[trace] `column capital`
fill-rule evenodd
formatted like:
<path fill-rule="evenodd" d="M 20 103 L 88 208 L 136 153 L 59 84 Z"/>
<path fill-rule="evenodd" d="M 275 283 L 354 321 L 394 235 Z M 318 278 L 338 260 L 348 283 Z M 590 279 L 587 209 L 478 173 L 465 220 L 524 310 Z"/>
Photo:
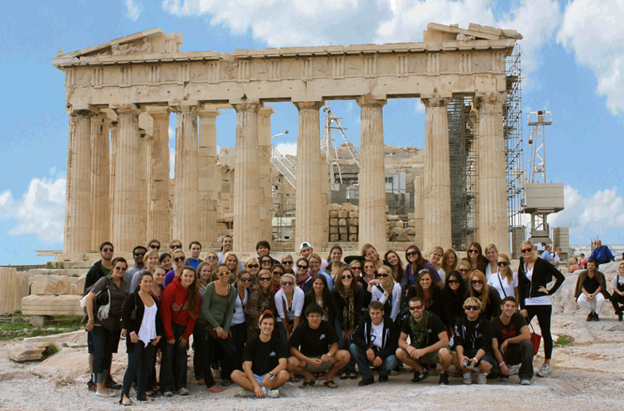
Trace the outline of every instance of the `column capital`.
<path fill-rule="evenodd" d="M 275 111 L 273 108 L 273 107 L 268 106 L 264 106 L 260 108 L 258 112 L 258 115 L 262 117 L 269 117 L 276 112 Z"/>
<path fill-rule="evenodd" d="M 367 95 L 360 96 L 356 98 L 356 103 L 361 107 L 365 107 L 363 106 L 370 107 L 383 107 L 387 103 L 387 99 L 383 96 L 376 96 L 369 94 Z"/>
<path fill-rule="evenodd" d="M 146 113 L 151 116 L 153 117 L 162 116 L 169 116 L 171 111 L 169 107 L 167 106 L 155 106 L 151 105 L 146 107 Z"/>
<path fill-rule="evenodd" d="M 426 108 L 441 107 L 446 107 L 450 103 L 452 98 L 450 96 L 446 97 L 441 96 L 435 93 L 429 96 L 421 95 L 420 101 Z"/>
<path fill-rule="evenodd" d="M 233 107 L 237 113 L 247 111 L 254 112 L 258 113 L 259 109 L 263 107 L 262 103 L 258 102 L 251 102 L 247 103 L 244 103 L 232 104 Z"/>
<path fill-rule="evenodd" d="M 474 98 L 475 104 L 477 108 L 484 104 L 503 104 L 506 99 L 506 92 L 500 92 L 497 91 L 493 92 L 483 93 L 485 92 L 476 93 Z"/>
<path fill-rule="evenodd" d="M 221 114 L 221 112 L 219 109 L 212 105 L 204 104 L 204 106 L 203 104 L 198 112 L 198 116 L 201 118 L 215 118 Z"/>
<path fill-rule="evenodd" d="M 120 115 L 127 114 L 134 115 L 138 116 L 143 110 L 139 108 L 136 104 L 113 104 L 109 105 L 110 110 L 114 111 L 118 116 Z"/>
<path fill-rule="evenodd" d="M 322 101 L 301 101 L 299 102 L 293 102 L 293 103 L 297 108 L 299 111 L 306 110 L 317 110 L 317 111 L 323 106 L 324 102 Z"/>
<path fill-rule="evenodd" d="M 196 100 L 175 100 L 169 102 L 169 109 L 174 112 L 179 113 L 191 113 L 195 112 L 196 113 L 199 111 L 200 105 Z"/>
<path fill-rule="evenodd" d="M 66 113 L 71 116 L 77 116 L 90 117 L 99 114 L 100 112 L 98 109 L 90 105 L 74 105 L 66 107 Z"/>

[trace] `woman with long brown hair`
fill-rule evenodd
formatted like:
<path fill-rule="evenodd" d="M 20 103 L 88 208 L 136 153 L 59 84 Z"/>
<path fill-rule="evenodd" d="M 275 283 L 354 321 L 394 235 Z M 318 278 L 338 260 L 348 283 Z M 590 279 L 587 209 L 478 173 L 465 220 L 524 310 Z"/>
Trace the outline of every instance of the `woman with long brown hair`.
<path fill-rule="evenodd" d="M 379 254 L 374 246 L 370 244 L 366 244 L 362 246 L 361 252 L 361 256 L 372 261 L 375 265 L 376 269 L 379 269 L 383 264 L 383 259 L 382 261 L 380 257 L 379 259 Z"/>
<path fill-rule="evenodd" d="M 428 269 L 431 274 L 434 281 L 440 286 L 442 282 L 440 277 L 435 267 L 428 261 L 424 259 L 421 251 L 418 246 L 411 244 L 413 245 L 408 246 L 405 252 L 405 256 L 408 263 L 406 267 L 405 274 L 408 279 L 408 286 L 415 285 L 417 281 L 418 272 L 424 268 Z"/>
<path fill-rule="evenodd" d="M 328 255 L 328 264 L 325 268 L 325 270 L 331 277 L 335 284 L 337 275 L 343 267 L 347 265 L 346 263 L 342 262 L 343 251 L 339 244 L 332 246 Z"/>
<path fill-rule="evenodd" d="M 267 270 L 261 270 L 258 275 L 258 280 L 256 285 L 250 290 L 248 302 L 245 308 L 247 332 L 247 338 L 250 339 L 258 336 L 260 332 L 259 327 L 259 318 L 266 310 L 270 310 L 273 313 L 275 313 L 275 303 L 274 296 L 275 292 L 272 282 L 271 272 Z"/>
<path fill-rule="evenodd" d="M 469 246 L 467 252 L 467 261 L 470 263 L 472 270 L 478 270 L 482 272 L 485 272 L 488 262 L 487 258 L 483 255 L 482 246 L 477 242 L 472 242 Z M 484 312 L 483 308 L 481 311 Z"/>
<path fill-rule="evenodd" d="M 427 311 L 434 314 L 440 318 L 443 318 L 444 314 L 442 304 L 442 297 L 441 288 L 433 281 L 433 277 L 428 269 L 422 269 L 418 274 L 418 280 L 415 285 L 410 287 L 406 300 L 408 301 L 415 297 L 420 297 L 423 301 Z"/>
<path fill-rule="evenodd" d="M 485 276 L 482 271 L 476 270 L 470 274 L 470 278 L 468 290 L 469 296 L 478 298 L 482 303 L 481 313 L 490 321 L 495 317 L 500 316 L 500 306 L 501 300 L 497 290 L 488 286 Z"/>
<path fill-rule="evenodd" d="M 456 270 L 458 265 L 459 260 L 457 254 L 455 250 L 449 247 L 444 253 L 441 260 L 439 273 L 441 278 L 443 278 L 443 282 L 446 283 L 446 279 L 449 273 Z"/>
<path fill-rule="evenodd" d="M 498 254 L 497 263 L 497 271 L 492 274 L 488 280 L 488 285 L 498 291 L 501 300 L 507 297 L 515 297 L 516 302 L 519 306 L 519 297 L 518 278 L 517 273 L 513 272 L 510 265 L 510 261 L 508 256 L 504 254 Z"/>

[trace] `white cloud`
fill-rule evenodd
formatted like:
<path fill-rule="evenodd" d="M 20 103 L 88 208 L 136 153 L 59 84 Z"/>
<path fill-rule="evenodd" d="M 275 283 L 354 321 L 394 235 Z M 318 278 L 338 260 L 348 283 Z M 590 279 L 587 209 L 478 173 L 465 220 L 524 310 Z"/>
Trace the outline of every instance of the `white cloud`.
<path fill-rule="evenodd" d="M 170 178 L 174 178 L 175 174 L 175 151 L 174 149 L 170 149 L 170 154 L 169 158 L 170 164 Z"/>
<path fill-rule="evenodd" d="M 125 0 L 126 12 L 126 16 L 132 21 L 137 21 L 141 13 L 143 8 L 142 5 L 138 4 L 133 0 Z"/>
<path fill-rule="evenodd" d="M 422 104 L 420 99 L 416 99 L 415 106 L 415 111 L 420 114 L 425 114 L 425 108 L 424 104 Z"/>
<path fill-rule="evenodd" d="M 566 5 L 561 29 L 558 33 L 557 39 L 565 48 L 574 52 L 577 62 L 586 66 L 593 70 L 598 82 L 597 93 L 607 97 L 606 105 L 613 115 L 624 113 L 624 48 L 621 41 L 624 36 L 624 1 L 620 0 L 575 0 Z"/>
<path fill-rule="evenodd" d="M 574 231 L 578 233 L 586 231 L 598 234 L 604 233 L 606 229 L 624 229 L 624 198 L 617 193 L 617 188 L 602 190 L 598 191 L 591 196 L 587 197 L 582 196 L 578 190 L 568 185 L 564 187 L 564 193 L 565 209 L 562 211 L 549 217 L 549 222 L 551 226 L 569 226 L 571 237 Z"/>
<path fill-rule="evenodd" d="M 282 154 L 285 155 L 289 155 L 296 156 L 297 152 L 297 144 L 298 143 L 295 142 L 291 143 L 280 143 L 275 146 L 278 151 Z"/>
<path fill-rule="evenodd" d="M 66 180 L 63 176 L 54 180 L 47 178 L 34 178 L 29 185 L 21 200 L 14 199 L 9 189 L 0 195 L 0 217 L 6 219 L 15 221 L 15 226 L 9 231 L 9 235 L 34 235 L 47 242 L 63 242 Z"/>

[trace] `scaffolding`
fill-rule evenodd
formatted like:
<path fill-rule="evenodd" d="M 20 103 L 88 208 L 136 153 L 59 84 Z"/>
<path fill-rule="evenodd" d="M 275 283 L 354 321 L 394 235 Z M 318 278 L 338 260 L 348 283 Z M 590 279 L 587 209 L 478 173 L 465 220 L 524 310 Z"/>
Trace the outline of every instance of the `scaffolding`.
<path fill-rule="evenodd" d="M 526 235 L 522 219 L 525 174 L 524 170 L 523 147 L 522 110 L 522 101 L 521 86 L 522 78 L 520 45 L 516 44 L 512 54 L 506 58 L 506 89 L 507 93 L 506 100 L 503 106 L 503 124 L 505 143 L 507 205 L 508 217 L 508 227 L 512 240 L 512 250 L 520 249 L 518 241 L 523 241 Z"/>
<path fill-rule="evenodd" d="M 476 229 L 476 187 L 478 175 L 477 170 L 477 164 L 476 143 L 478 127 L 478 120 L 477 115 L 472 109 L 473 97 L 453 97 L 448 106 L 449 142 L 449 152 L 451 183 L 451 209 L 452 241 L 453 247 L 457 250 L 465 250 L 469 241 Z"/>

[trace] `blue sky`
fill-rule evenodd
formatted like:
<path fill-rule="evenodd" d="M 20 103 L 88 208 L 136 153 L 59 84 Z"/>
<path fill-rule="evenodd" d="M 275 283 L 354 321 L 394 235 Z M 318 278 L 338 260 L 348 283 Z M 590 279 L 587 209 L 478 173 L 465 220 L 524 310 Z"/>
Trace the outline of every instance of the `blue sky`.
<path fill-rule="evenodd" d="M 0 20 L 0 66 L 4 92 L 0 123 L 0 264 L 33 264 L 48 260 L 35 257 L 35 250 L 62 249 L 68 118 L 64 110 L 64 75 L 50 64 L 59 47 L 67 52 L 101 44 L 113 39 L 158 26 L 166 32 L 183 32 L 185 42 L 180 51 L 211 50 L 230 52 L 235 49 L 293 46 L 420 41 L 427 22 L 468 26 L 469 22 L 517 30 L 523 34 L 523 110 L 551 109 L 554 122 L 547 130 L 547 180 L 565 183 L 566 209 L 551 219 L 552 226 L 570 226 L 572 244 L 586 243 L 597 235 L 606 243 L 624 243 L 623 163 L 624 77 L 624 3 L 616 0 L 525 0 L 519 1 L 457 0 L 386 1 L 378 0 L 318 0 L 314 1 L 276 0 L 270 2 L 195 0 L 123 0 L 103 2 L 81 1 L 25 1 L 5 2 Z M 391 100 L 384 109 L 384 133 L 386 144 L 424 147 L 424 113 L 416 99 Z M 288 128 L 290 134 L 274 140 L 284 149 L 293 151 L 297 133 L 297 111 L 291 103 L 273 104 L 272 128 L 274 135 Z M 331 106 L 355 139 L 359 140 L 359 107 L 353 102 L 331 102 Z M 233 110 L 224 110 L 218 120 L 218 146 L 234 146 L 235 116 Z M 525 140 L 530 130 L 525 126 Z"/>

